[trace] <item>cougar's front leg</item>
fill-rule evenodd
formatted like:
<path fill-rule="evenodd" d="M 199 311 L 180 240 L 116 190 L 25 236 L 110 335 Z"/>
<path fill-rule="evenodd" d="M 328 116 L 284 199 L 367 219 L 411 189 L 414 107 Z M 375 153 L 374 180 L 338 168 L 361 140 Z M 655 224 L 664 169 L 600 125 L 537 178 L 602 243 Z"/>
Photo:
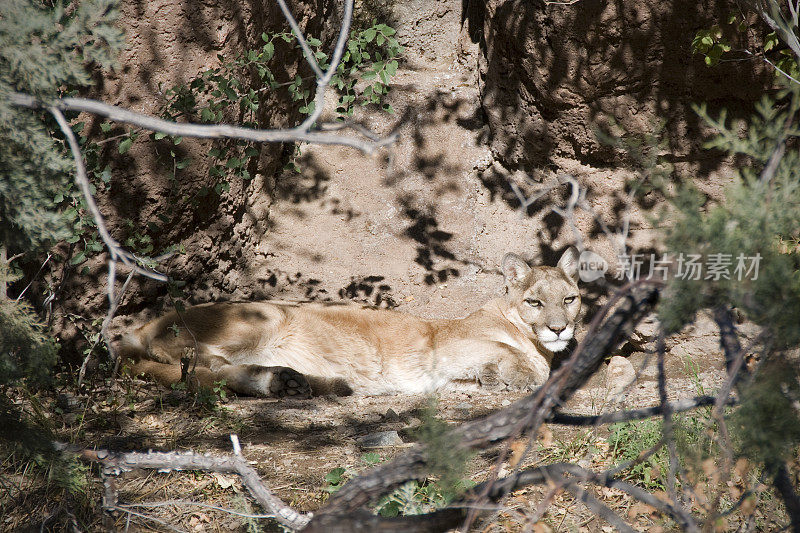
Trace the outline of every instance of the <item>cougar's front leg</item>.
<path fill-rule="evenodd" d="M 311 388 L 306 378 L 301 374 L 288 367 L 274 366 L 269 367 L 257 365 L 224 365 L 217 370 L 218 377 L 225 380 L 226 386 L 236 393 L 252 396 L 271 397 L 293 397 L 302 398 L 311 396 Z"/>
<path fill-rule="evenodd" d="M 544 384 L 549 377 L 550 371 L 550 367 L 542 357 L 540 361 L 531 361 L 523 354 L 521 353 L 511 357 L 506 358 L 500 361 L 496 368 L 496 380 L 503 384 L 509 389 L 524 390 L 532 390 Z"/>

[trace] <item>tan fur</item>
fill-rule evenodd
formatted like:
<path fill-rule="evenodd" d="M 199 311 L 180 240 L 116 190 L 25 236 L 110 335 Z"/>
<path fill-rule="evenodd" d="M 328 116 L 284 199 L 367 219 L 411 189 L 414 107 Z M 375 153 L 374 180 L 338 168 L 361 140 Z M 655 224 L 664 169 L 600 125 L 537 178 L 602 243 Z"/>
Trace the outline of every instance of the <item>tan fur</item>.
<path fill-rule="evenodd" d="M 239 393 L 253 395 L 304 394 L 304 377 L 316 394 L 374 394 L 430 392 L 454 382 L 523 388 L 540 386 L 548 377 L 554 351 L 563 350 L 572 337 L 581 302 L 577 284 L 577 252 L 569 248 L 556 267 L 539 266 L 531 268 L 517 256 L 509 253 L 502 262 L 507 291 L 506 297 L 492 300 L 466 318 L 451 320 L 429 320 L 390 310 L 379 310 L 351 304 L 269 302 L 235 303 L 212 303 L 192 307 L 179 314 L 174 311 L 124 336 L 120 355 L 133 361 L 132 372 L 149 374 L 163 383 L 174 383 L 181 378 L 181 358 L 191 361 L 197 354 L 195 377 L 205 386 L 224 379 L 228 387 Z"/>

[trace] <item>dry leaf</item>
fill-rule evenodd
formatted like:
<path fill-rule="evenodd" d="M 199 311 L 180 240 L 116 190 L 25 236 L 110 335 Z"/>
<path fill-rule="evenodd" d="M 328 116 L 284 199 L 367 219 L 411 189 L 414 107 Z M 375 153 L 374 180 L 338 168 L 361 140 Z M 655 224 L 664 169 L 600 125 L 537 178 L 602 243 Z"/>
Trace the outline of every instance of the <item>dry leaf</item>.
<path fill-rule="evenodd" d="M 528 439 L 520 439 L 511 443 L 510 447 L 512 451 L 511 456 L 509 460 L 509 464 L 512 469 L 516 467 L 523 457 L 528 444 Z"/>
<path fill-rule="evenodd" d="M 235 482 L 231 479 L 226 477 L 219 473 L 214 473 L 214 477 L 215 477 L 218 484 L 222 489 L 226 489 L 232 486 Z"/>
<path fill-rule="evenodd" d="M 628 517 L 632 519 L 638 516 L 643 515 L 649 515 L 656 510 L 651 506 L 641 502 L 637 502 L 630 507 L 628 511 Z"/>

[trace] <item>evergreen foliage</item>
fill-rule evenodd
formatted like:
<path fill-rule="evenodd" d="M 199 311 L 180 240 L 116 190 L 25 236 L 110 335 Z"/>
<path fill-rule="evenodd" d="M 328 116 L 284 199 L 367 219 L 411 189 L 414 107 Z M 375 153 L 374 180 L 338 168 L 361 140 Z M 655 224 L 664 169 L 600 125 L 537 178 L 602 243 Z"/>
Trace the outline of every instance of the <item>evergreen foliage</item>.
<path fill-rule="evenodd" d="M 76 211 L 61 213 L 56 208 L 56 197 L 67 189 L 74 166 L 71 158 L 66 155 L 62 141 L 54 135 L 48 115 L 12 106 L 9 96 L 15 92 L 27 93 L 43 100 L 59 96 L 72 89 L 92 83 L 88 64 L 111 65 L 116 51 L 123 42 L 121 31 L 112 25 L 116 17 L 115 1 L 109 0 L 89 0 L 78 3 L 58 2 L 52 8 L 32 0 L 6 0 L 0 13 L 0 252 L 0 387 L 44 382 L 56 360 L 57 345 L 38 323 L 32 310 L 25 302 L 6 298 L 6 285 L 13 280 L 6 255 L 41 251 L 65 235 L 70 219 L 77 216 Z M 0 395 L 0 427 L 5 427 L 3 437 L 19 441 L 36 440 L 39 433 L 29 427 L 24 417 L 4 395 Z"/>
<path fill-rule="evenodd" d="M 43 114 L 15 107 L 8 100 L 12 92 L 24 92 L 43 99 L 55 97 L 69 89 L 90 84 L 92 79 L 86 65 L 91 62 L 103 66 L 111 66 L 115 53 L 123 43 L 122 32 L 112 25 L 116 17 L 115 1 L 111 0 L 90 0 L 79 3 L 70 13 L 60 1 L 51 9 L 31 0 L 6 0 L 3 5 L 0 21 L 0 238 L 9 251 L 17 253 L 41 247 L 66 235 L 67 216 L 54 210 L 54 199 L 58 193 L 64 191 L 73 167 L 71 160 L 63 152 L 60 141 L 54 137 Z"/>
<path fill-rule="evenodd" d="M 677 222 L 667 231 L 667 245 L 673 256 L 697 254 L 707 258 L 714 254 L 729 254 L 732 262 L 730 278 L 708 279 L 707 271 L 700 280 L 675 278 L 669 284 L 659 309 L 660 317 L 667 331 L 675 331 L 692 320 L 696 310 L 721 306 L 735 306 L 748 318 L 763 328 L 766 343 L 761 355 L 762 362 L 757 374 L 742 387 L 741 407 L 735 411 L 732 420 L 739 452 L 766 465 L 768 469 L 788 458 L 800 443 L 800 413 L 794 406 L 800 397 L 800 384 L 796 356 L 791 353 L 800 343 L 800 163 L 798 115 L 800 108 L 800 86 L 795 84 L 773 98 L 765 97 L 756 105 L 756 115 L 741 129 L 729 124 L 724 113 L 717 119 L 711 118 L 703 105 L 698 108 L 699 114 L 720 131 L 706 146 L 721 149 L 744 160 L 727 189 L 724 202 L 708 207 L 704 196 L 691 184 L 683 185 L 671 201 Z M 748 257 L 760 257 L 757 274 L 753 271 L 741 277 L 733 274 L 738 254 Z"/>
<path fill-rule="evenodd" d="M 766 97 L 757 105 L 757 113 L 747 125 L 746 133 L 740 137 L 735 125 L 728 125 L 724 113 L 717 121 L 709 117 L 704 106 L 698 108 L 699 114 L 720 130 L 720 135 L 708 143 L 707 147 L 722 149 L 731 154 L 748 156 L 749 163 L 743 164 L 727 189 L 725 202 L 703 210 L 706 198 L 691 184 L 683 185 L 672 202 L 678 221 L 668 230 L 667 243 L 672 256 L 699 254 L 706 258 L 713 254 L 730 254 L 730 278 L 708 279 L 705 272 L 702 280 L 676 280 L 670 286 L 660 310 L 661 319 L 668 331 L 675 331 L 691 320 L 698 308 L 725 305 L 737 307 L 749 318 L 769 331 L 777 347 L 784 348 L 800 344 L 800 274 L 800 255 L 786 243 L 797 243 L 800 229 L 800 153 L 794 141 L 800 134 L 796 121 L 800 104 L 800 87 L 795 86 L 782 92 L 777 100 Z M 760 257 L 757 276 L 754 270 L 741 276 L 733 274 L 739 253 L 746 257 Z M 772 176 L 767 176 L 764 171 L 773 156 L 783 146 L 784 151 Z"/>

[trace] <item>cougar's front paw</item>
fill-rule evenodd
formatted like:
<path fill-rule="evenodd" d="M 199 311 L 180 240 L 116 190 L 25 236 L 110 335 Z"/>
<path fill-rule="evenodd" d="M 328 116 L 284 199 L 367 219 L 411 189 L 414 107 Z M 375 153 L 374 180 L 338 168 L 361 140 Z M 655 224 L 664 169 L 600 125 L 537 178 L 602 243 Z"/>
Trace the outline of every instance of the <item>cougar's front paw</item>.
<path fill-rule="evenodd" d="M 268 367 L 264 370 L 271 373 L 271 379 L 269 383 L 269 390 L 272 396 L 282 397 L 307 398 L 311 396 L 312 390 L 306 378 L 298 372 L 288 367 Z"/>

